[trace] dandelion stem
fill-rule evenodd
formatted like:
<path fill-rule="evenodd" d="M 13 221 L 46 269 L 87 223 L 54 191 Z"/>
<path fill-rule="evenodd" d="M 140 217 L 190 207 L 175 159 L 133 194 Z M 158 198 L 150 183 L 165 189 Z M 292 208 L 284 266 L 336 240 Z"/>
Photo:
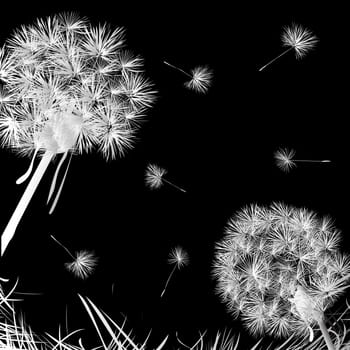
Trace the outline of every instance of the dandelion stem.
<path fill-rule="evenodd" d="M 62 180 L 59 188 L 57 192 L 56 196 L 50 209 L 49 214 L 51 215 L 53 211 L 54 211 L 58 201 L 61 194 L 66 177 L 68 172 L 69 166 L 71 162 L 72 156 L 72 152 L 68 162 L 64 176 Z"/>
<path fill-rule="evenodd" d="M 183 70 L 165 61 L 163 61 L 163 63 L 181 72 L 187 76 L 191 78 L 193 77 L 190 75 L 190 74 Z"/>
<path fill-rule="evenodd" d="M 57 167 L 51 184 L 47 201 L 47 205 L 48 204 L 55 189 L 56 184 L 59 171 L 67 156 L 67 152 L 65 152 L 62 157 Z"/>
<path fill-rule="evenodd" d="M 185 193 L 186 193 L 186 190 L 185 190 L 169 181 L 163 178 L 163 181 L 167 183 L 173 187 Z"/>
<path fill-rule="evenodd" d="M 322 318 L 320 318 L 317 320 L 323 336 L 325 340 L 328 350 L 335 350 L 334 344 L 333 343 L 331 339 L 326 326 Z"/>
<path fill-rule="evenodd" d="M 2 235 L 1 240 L 1 256 L 3 256 L 6 249 L 9 243 L 13 237 L 15 233 L 17 227 L 31 199 L 52 158 L 54 153 L 48 151 L 44 153 L 44 154 L 24 193 L 17 206 L 6 228 Z"/>
<path fill-rule="evenodd" d="M 66 251 L 70 256 L 71 257 L 72 257 L 74 261 L 75 259 L 75 258 L 72 254 L 68 249 L 69 248 L 67 248 L 54 237 L 55 236 L 50 235 L 51 238 Z"/>
<path fill-rule="evenodd" d="M 65 310 L 65 322 L 66 334 L 68 334 L 68 306 L 66 303 Z"/>
<path fill-rule="evenodd" d="M 318 163 L 329 163 L 332 161 L 330 160 L 293 160 L 293 162 L 303 162 Z"/>
<path fill-rule="evenodd" d="M 160 297 L 162 298 L 165 292 L 169 282 L 176 269 L 177 265 L 175 265 L 170 274 L 167 280 L 164 288 L 162 292 Z"/>
<path fill-rule="evenodd" d="M 43 293 L 38 293 L 22 292 L 14 292 L 14 294 L 21 295 L 25 295 L 36 296 L 43 295 Z"/>
<path fill-rule="evenodd" d="M 281 57 L 288 52 L 294 48 L 292 47 L 289 48 L 273 59 L 266 64 L 258 70 L 261 71 L 276 60 Z"/>

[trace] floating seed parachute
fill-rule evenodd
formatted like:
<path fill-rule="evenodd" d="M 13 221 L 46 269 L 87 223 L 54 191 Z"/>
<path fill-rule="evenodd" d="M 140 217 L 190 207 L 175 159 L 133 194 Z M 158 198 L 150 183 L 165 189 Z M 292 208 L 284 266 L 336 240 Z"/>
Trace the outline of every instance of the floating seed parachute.
<path fill-rule="evenodd" d="M 145 182 L 148 187 L 152 189 L 158 189 L 163 186 L 164 183 L 166 183 L 174 188 L 175 188 L 183 192 L 187 192 L 184 189 L 178 186 L 163 177 L 167 174 L 167 170 L 158 166 L 154 164 L 149 164 L 147 167 L 145 175 Z"/>
<path fill-rule="evenodd" d="M 290 26 L 283 27 L 283 32 L 281 36 L 283 46 L 288 48 L 286 50 L 259 69 L 259 72 L 263 70 L 272 63 L 290 51 L 294 50 L 296 58 L 299 59 L 303 58 L 309 51 L 313 49 L 318 42 L 318 38 L 309 30 L 300 25 L 294 23 Z"/>
<path fill-rule="evenodd" d="M 294 159 L 295 154 L 295 150 L 281 149 L 280 149 L 274 153 L 274 157 L 276 162 L 276 165 L 282 170 L 286 172 L 290 172 L 288 171 L 295 167 L 296 167 L 296 163 L 331 163 L 331 160 L 324 160 L 302 159 Z"/>
<path fill-rule="evenodd" d="M 28 171 L 17 180 L 18 184 L 24 182 L 31 174 L 35 157 L 40 155 L 41 159 L 15 211 L 2 236 L 1 255 L 3 255 L 29 202 L 52 159 L 59 155 L 61 158 L 54 175 L 48 198 L 49 203 L 55 190 L 59 171 L 65 161 L 69 157 L 68 165 L 50 210 L 52 213 L 57 203 L 72 155 L 97 150 L 107 159 L 113 159 L 132 146 L 135 131 L 146 110 L 153 104 L 155 93 L 150 82 L 143 74 L 143 60 L 125 50 L 124 32 L 122 28 L 111 29 L 106 25 L 91 26 L 85 18 L 80 18 L 73 14 L 61 14 L 44 19 L 38 19 L 34 25 L 24 26 L 17 30 L 0 50 L 0 137 L 1 145 L 19 154 L 32 157 Z"/>
<path fill-rule="evenodd" d="M 277 203 L 273 203 L 270 207 L 250 206 L 239 211 L 229 222 L 224 239 L 217 244 L 213 273 L 217 281 L 217 291 L 234 317 L 241 316 L 244 323 L 251 333 L 256 334 L 268 333 L 275 336 L 300 335 L 310 332 L 312 337 L 312 326 L 318 323 L 328 345 L 329 337 L 323 320 L 324 313 L 347 288 L 350 275 L 350 257 L 338 251 L 341 239 L 339 231 L 334 228 L 329 218 L 319 218 L 314 212 Z"/>

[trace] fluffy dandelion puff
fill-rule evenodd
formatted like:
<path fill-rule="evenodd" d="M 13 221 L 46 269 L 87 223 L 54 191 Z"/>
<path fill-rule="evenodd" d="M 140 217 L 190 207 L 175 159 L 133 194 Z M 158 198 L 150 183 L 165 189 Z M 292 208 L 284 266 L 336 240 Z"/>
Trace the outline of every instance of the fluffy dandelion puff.
<path fill-rule="evenodd" d="M 171 186 L 183 192 L 187 191 L 183 189 L 164 178 L 164 174 L 165 176 L 167 174 L 167 170 L 158 166 L 153 164 L 149 164 L 147 167 L 145 175 L 145 182 L 147 186 L 151 189 L 158 189 L 163 186 L 164 182 Z"/>
<path fill-rule="evenodd" d="M 170 280 L 176 269 L 176 268 L 180 269 L 185 266 L 189 264 L 189 256 L 188 254 L 182 247 L 178 246 L 178 247 L 172 249 L 169 255 L 168 262 L 169 264 L 174 265 L 174 266 L 167 280 L 164 288 L 162 292 L 160 297 L 163 297 Z"/>
<path fill-rule="evenodd" d="M 213 74 L 211 70 L 207 67 L 196 67 L 191 71 L 192 79 L 189 81 L 185 83 L 185 86 L 192 90 L 193 90 L 199 93 L 205 93 L 211 85 L 212 78 Z"/>
<path fill-rule="evenodd" d="M 53 158 L 60 157 L 48 196 L 48 204 L 52 200 L 50 215 L 54 209 L 58 201 L 71 159 L 72 154 L 88 153 L 94 150 L 98 151 L 108 160 L 121 156 L 133 146 L 135 134 L 146 111 L 153 103 L 155 96 L 152 83 L 144 76 L 142 59 L 125 50 L 124 30 L 121 28 L 111 29 L 106 25 L 93 26 L 84 18 L 80 18 L 74 13 L 65 13 L 39 20 L 33 25 L 23 26 L 15 31 L 0 50 L 0 142 L 2 147 L 7 147 L 18 154 L 32 157 L 27 172 L 17 180 L 17 184 L 23 183 L 31 176 L 29 183 L 1 238 L 1 255 L 3 255 L 37 187 Z M 40 157 L 40 161 L 31 177 L 36 157 Z M 65 176 L 60 174 L 62 168 Z"/>
<path fill-rule="evenodd" d="M 293 160 L 294 154 L 295 156 L 295 151 L 293 150 L 281 149 L 277 151 L 276 151 L 274 155 L 274 157 L 276 161 L 276 165 L 282 170 L 286 172 L 287 172 L 291 169 L 296 166 L 295 162 Z"/>
<path fill-rule="evenodd" d="M 75 258 L 73 262 L 68 263 L 64 264 L 68 271 L 72 272 L 75 276 L 81 279 L 85 279 L 91 275 L 95 269 L 98 260 L 95 255 L 91 252 L 89 252 L 84 250 L 82 251 L 77 252 Z"/>
<path fill-rule="evenodd" d="M 50 235 L 50 236 L 58 245 L 62 247 L 73 260 L 72 262 L 65 263 L 66 269 L 77 277 L 81 279 L 85 279 L 91 275 L 94 271 L 97 265 L 98 259 L 94 253 L 84 250 L 77 252 L 73 255 L 64 245 L 57 240 L 54 236 Z"/>
<path fill-rule="evenodd" d="M 328 160 L 316 160 L 298 159 L 294 159 L 295 154 L 295 150 L 281 149 L 279 149 L 279 150 L 275 152 L 274 157 L 276 161 L 276 165 L 282 170 L 286 172 L 288 172 L 294 167 L 296 167 L 296 163 L 300 162 L 301 163 L 329 163 L 332 161 Z"/>
<path fill-rule="evenodd" d="M 227 306 L 234 317 L 240 317 L 248 330 L 255 335 L 268 333 L 277 337 L 308 335 L 313 338 L 313 327 L 317 324 L 321 329 L 328 348 L 333 350 L 325 322 L 325 312 L 349 286 L 350 272 L 349 274 L 350 263 L 349 256 L 338 251 L 340 244 L 340 233 L 331 225 L 324 225 L 331 220 L 322 220 L 313 212 L 303 208 L 298 208 L 278 203 L 273 203 L 268 207 L 253 205 L 242 209 L 232 217 L 226 229 L 224 238 L 216 244 L 215 257 L 213 264 L 213 275 L 217 282 L 216 292 Z"/>
<path fill-rule="evenodd" d="M 209 88 L 212 84 L 213 72 L 209 67 L 205 66 L 198 66 L 191 70 L 191 73 L 189 73 L 165 61 L 163 63 L 181 72 L 185 75 L 191 79 L 185 83 L 185 87 L 196 92 L 205 94 Z"/>
<path fill-rule="evenodd" d="M 309 30 L 297 24 L 293 24 L 290 26 L 283 27 L 283 31 L 281 37 L 282 41 L 282 45 L 288 48 L 278 56 L 259 69 L 261 71 L 276 60 L 288 52 L 294 49 L 295 53 L 297 59 L 300 59 L 306 55 L 306 53 L 313 49 L 318 41 L 318 38 Z"/>
<path fill-rule="evenodd" d="M 146 185 L 150 187 L 152 189 L 156 189 L 160 188 L 163 184 L 163 177 L 167 172 L 165 169 L 153 164 L 149 164 L 147 167 L 145 177 Z"/>
<path fill-rule="evenodd" d="M 189 257 L 187 252 L 183 250 L 183 248 L 178 246 L 171 251 L 169 255 L 168 263 L 172 265 L 176 265 L 179 269 L 183 267 L 184 266 L 188 265 L 189 261 Z"/>
<path fill-rule="evenodd" d="M 297 58 L 301 58 L 306 55 L 307 52 L 314 48 L 318 40 L 316 36 L 309 30 L 297 24 L 293 24 L 290 26 L 286 26 L 283 30 L 282 37 L 283 46 L 293 48 L 295 52 Z"/>

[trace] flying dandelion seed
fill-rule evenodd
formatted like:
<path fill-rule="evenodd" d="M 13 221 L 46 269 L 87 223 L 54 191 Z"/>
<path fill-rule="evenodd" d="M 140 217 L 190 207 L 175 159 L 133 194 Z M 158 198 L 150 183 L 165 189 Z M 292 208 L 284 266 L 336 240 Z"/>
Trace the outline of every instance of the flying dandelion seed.
<path fill-rule="evenodd" d="M 168 263 L 174 266 L 167 280 L 164 288 L 162 292 L 160 297 L 162 298 L 165 292 L 169 282 L 177 267 L 179 269 L 189 264 L 189 258 L 188 253 L 178 246 L 171 251 L 169 255 Z"/>
<path fill-rule="evenodd" d="M 80 251 L 76 253 L 76 255 L 74 261 L 70 263 L 66 263 L 65 265 L 68 271 L 72 272 L 75 276 L 82 279 L 86 279 L 94 270 L 97 264 L 97 260 L 96 256 L 92 253 L 87 251 Z"/>
<path fill-rule="evenodd" d="M 153 164 L 149 164 L 147 167 L 145 177 L 145 181 L 147 186 L 152 189 L 157 189 L 161 187 L 162 187 L 164 182 L 173 187 L 183 192 L 187 191 L 183 189 L 164 178 L 164 175 L 167 174 L 167 170 L 158 166 Z"/>
<path fill-rule="evenodd" d="M 304 163 L 329 163 L 332 161 L 328 160 L 310 160 L 292 159 L 295 155 L 295 150 L 281 149 L 277 151 L 276 151 L 274 155 L 274 157 L 276 161 L 276 165 L 282 170 L 286 172 L 289 172 L 293 167 L 297 167 L 295 163 L 299 162 Z"/>
<path fill-rule="evenodd" d="M 319 325 L 328 347 L 330 341 L 324 321 L 325 317 L 324 313 L 348 287 L 350 262 L 348 255 L 339 252 L 341 238 L 339 232 L 326 220 L 321 220 L 314 212 L 278 203 L 274 203 L 268 207 L 252 205 L 241 210 L 229 221 L 224 238 L 216 246 L 213 274 L 217 282 L 217 292 L 235 318 L 240 315 L 245 326 L 254 335 L 267 333 L 279 337 L 291 335 L 307 335 L 315 324 Z M 339 264 L 343 265 L 340 269 Z"/>
<path fill-rule="evenodd" d="M 282 36 L 281 37 L 283 46 L 288 48 L 278 56 L 259 69 L 261 71 L 275 61 L 288 52 L 294 49 L 297 60 L 303 58 L 309 51 L 313 49 L 318 41 L 318 38 L 310 31 L 297 24 L 292 24 L 291 26 L 287 26 L 283 28 Z"/>
<path fill-rule="evenodd" d="M 155 96 L 152 83 L 142 74 L 142 59 L 124 50 L 125 42 L 123 28 L 117 28 L 111 31 L 107 25 L 91 26 L 86 19 L 68 13 L 40 19 L 32 26 L 23 26 L 15 32 L 0 51 L 0 144 L 21 155 L 32 157 L 28 171 L 17 180 L 17 184 L 24 183 L 31 174 L 35 158 L 40 155 L 40 161 L 26 189 L 1 238 L 1 255 L 3 255 L 39 183 L 51 161 L 55 157 L 61 157 L 54 175 L 49 193 L 48 202 L 53 198 L 59 173 L 65 161 L 69 158 L 65 174 L 50 210 L 50 215 L 57 204 L 68 169 L 72 154 L 88 153 L 95 149 L 100 152 L 108 161 L 120 156 L 133 146 L 135 133 L 146 111 L 153 103 Z"/>
<path fill-rule="evenodd" d="M 53 236 L 51 234 L 50 236 L 53 240 L 64 249 L 73 260 L 74 261 L 65 264 L 66 269 L 78 278 L 85 279 L 89 277 L 94 271 L 97 265 L 98 259 L 94 253 L 84 250 L 78 252 L 74 255 L 61 243 Z"/>
<path fill-rule="evenodd" d="M 185 87 L 196 92 L 201 93 L 206 93 L 212 83 L 213 73 L 211 69 L 209 67 L 205 66 L 200 66 L 195 68 L 191 70 L 191 74 L 165 61 L 163 61 L 163 63 L 181 72 L 185 75 L 191 79 L 189 81 L 185 83 Z"/>

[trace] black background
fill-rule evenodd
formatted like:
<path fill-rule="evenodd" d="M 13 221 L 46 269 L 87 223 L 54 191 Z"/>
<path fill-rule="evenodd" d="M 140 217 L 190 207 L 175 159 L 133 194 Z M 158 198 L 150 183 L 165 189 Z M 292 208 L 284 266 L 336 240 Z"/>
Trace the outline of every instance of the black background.
<path fill-rule="evenodd" d="M 69 331 L 91 325 L 76 293 L 87 296 L 121 324 L 124 314 L 128 319 L 127 326 L 141 343 L 152 328 L 151 344 L 157 344 L 170 333 L 169 348 L 176 343 L 174 335 L 177 330 L 184 341 L 192 345 L 198 338 L 198 331 L 209 330 L 209 339 L 217 330 L 232 329 L 233 333 L 243 332 L 244 342 L 250 344 L 255 341 L 245 333 L 239 320 L 234 322 L 214 292 L 215 283 L 210 276 L 215 242 L 221 239 L 226 222 L 241 207 L 249 203 L 268 204 L 272 201 L 283 201 L 287 204 L 306 207 L 322 215 L 330 215 L 343 233 L 345 251 L 349 251 L 347 141 L 348 60 L 346 53 L 348 30 L 340 8 L 305 7 L 302 3 L 286 1 L 283 6 L 250 3 L 231 6 L 218 2 L 209 5 L 174 2 L 161 5 L 100 1 L 93 4 L 63 3 L 38 4 L 31 2 L 25 4 L 9 3 L 0 23 L 1 44 L 19 25 L 32 23 L 36 18 L 51 15 L 64 11 L 76 11 L 94 23 L 105 22 L 126 28 L 128 48 L 144 57 L 146 73 L 153 81 L 158 92 L 158 99 L 139 132 L 135 146 L 124 158 L 106 162 L 100 154 L 74 156 L 60 201 L 53 215 L 49 216 L 45 203 L 55 166 L 50 167 L 23 218 L 0 264 L 1 277 L 11 278 L 10 286 L 19 278 L 17 291 L 43 293 L 39 296 L 17 295 L 25 300 L 17 305 L 35 331 L 57 333 L 58 323 L 64 327 L 66 304 L 68 308 Z M 0 229 L 4 229 L 24 190 L 25 184 L 18 186 L 14 182 L 27 168 L 30 161 L 0 149 L 1 216 Z M 295 21 L 310 29 L 321 39 L 316 49 L 298 61 L 291 52 L 259 73 L 260 67 L 282 52 L 280 37 L 282 27 Z M 64 268 L 66 253 L 48 237 L 51 233 L 72 251 L 83 249 L 94 250 L 100 258 L 96 273 L 86 281 L 77 281 Z M 183 87 L 187 77 L 163 64 L 163 59 L 188 71 L 196 66 L 206 64 L 214 71 L 213 85 L 206 95 L 200 95 Z M 272 154 L 280 147 L 294 148 L 298 159 L 332 159 L 332 164 L 303 164 L 287 174 L 277 169 Z M 167 178 L 188 191 L 184 193 L 166 186 L 157 191 L 148 190 L 144 184 L 145 167 L 151 162 L 167 168 Z M 191 264 L 175 273 L 163 298 L 159 297 L 172 267 L 167 264 L 168 252 L 177 245 L 181 246 L 190 254 Z M 81 335 L 90 339 L 87 331 Z"/>

